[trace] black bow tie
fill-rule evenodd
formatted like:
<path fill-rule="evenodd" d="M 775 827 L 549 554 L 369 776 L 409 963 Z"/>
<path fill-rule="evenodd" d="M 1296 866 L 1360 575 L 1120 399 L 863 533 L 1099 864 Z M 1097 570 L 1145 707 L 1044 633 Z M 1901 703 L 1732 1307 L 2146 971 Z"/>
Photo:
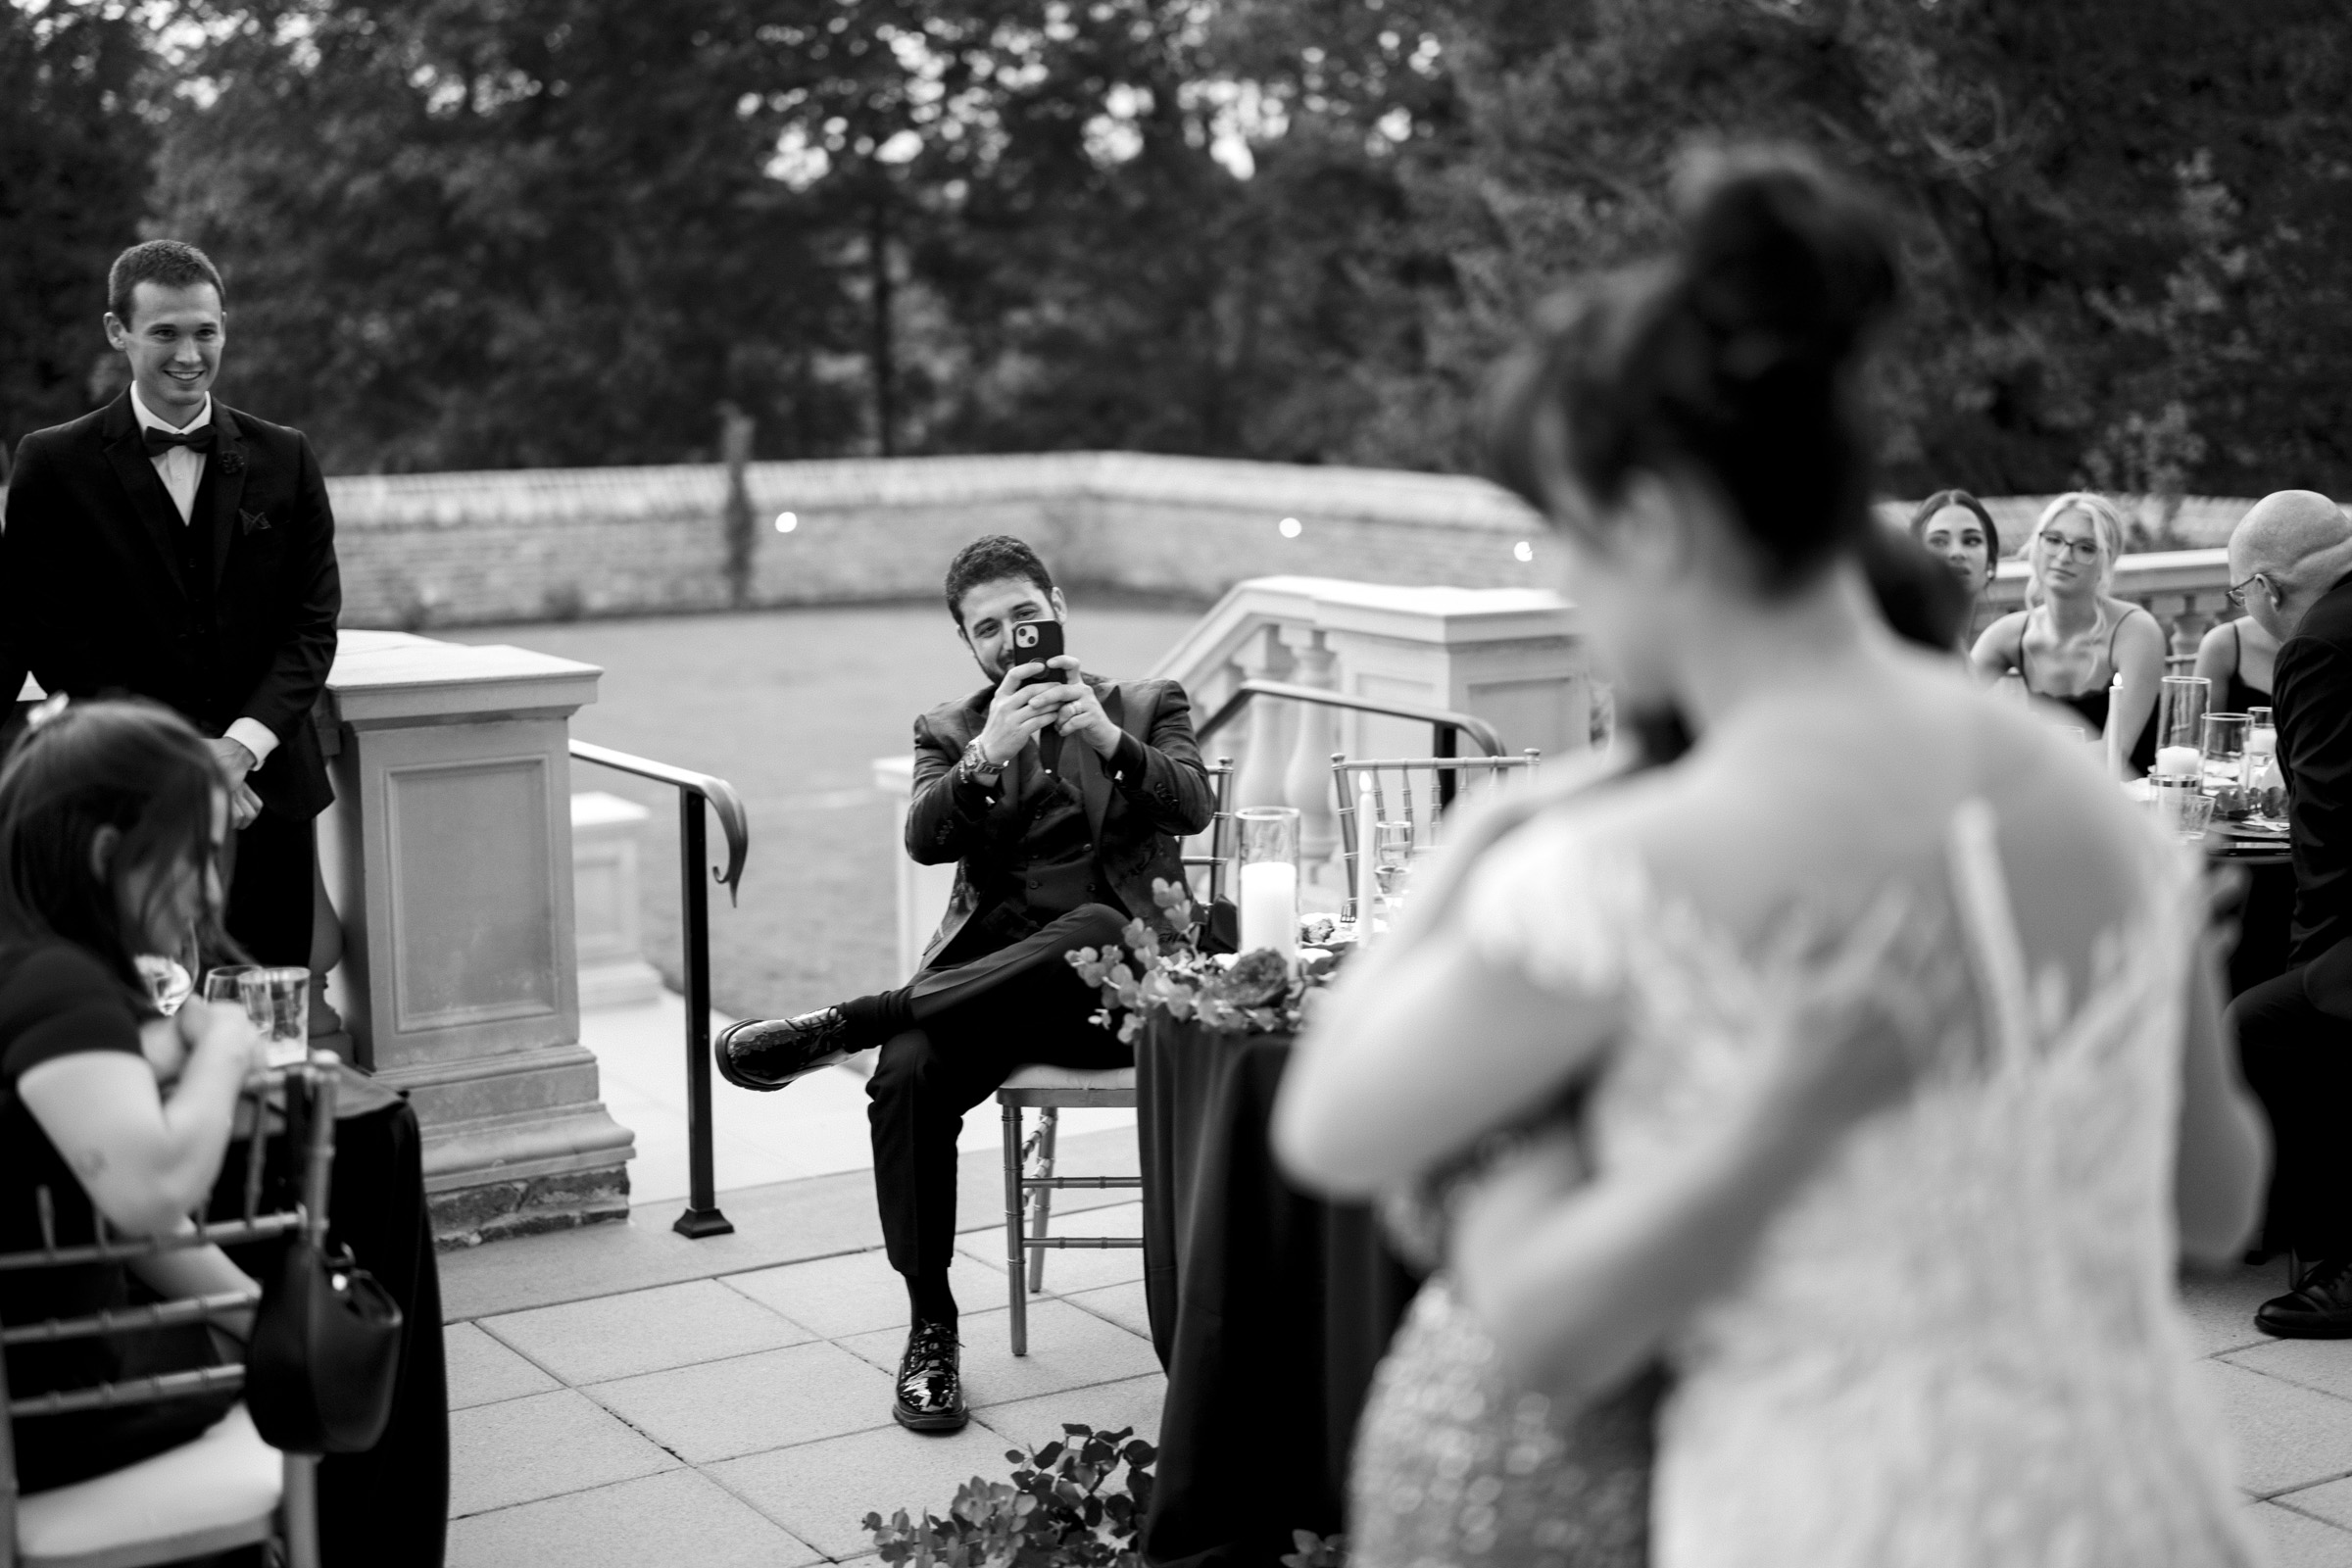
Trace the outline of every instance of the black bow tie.
<path fill-rule="evenodd" d="M 147 426 L 143 427 L 145 446 L 151 458 L 175 447 L 185 447 L 202 454 L 211 450 L 216 444 L 216 428 L 208 421 L 206 425 L 187 431 L 173 431 Z"/>

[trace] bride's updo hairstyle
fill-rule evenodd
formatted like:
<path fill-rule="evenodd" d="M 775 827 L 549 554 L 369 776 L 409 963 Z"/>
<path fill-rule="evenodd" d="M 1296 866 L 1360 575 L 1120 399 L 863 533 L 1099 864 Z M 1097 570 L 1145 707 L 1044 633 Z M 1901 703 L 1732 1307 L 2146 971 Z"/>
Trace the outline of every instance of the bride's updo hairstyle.
<path fill-rule="evenodd" d="M 1798 153 L 1751 148 L 1690 156 L 1677 179 L 1678 243 L 1663 260 L 1601 276 L 1551 300 L 1539 312 L 1531 344 L 1502 366 L 1490 395 L 1487 440 L 1500 481 L 1551 515 L 1550 477 L 1564 473 L 1601 507 L 1617 504 L 1632 473 L 1684 474 L 1707 481 L 1731 504 L 1765 593 L 1797 587 L 1868 536 L 1870 446 L 1849 383 L 1869 333 L 1895 300 L 1897 274 L 1880 218 L 1863 198 Z M 1582 530 L 1581 520 L 1553 515 L 1554 526 Z"/>

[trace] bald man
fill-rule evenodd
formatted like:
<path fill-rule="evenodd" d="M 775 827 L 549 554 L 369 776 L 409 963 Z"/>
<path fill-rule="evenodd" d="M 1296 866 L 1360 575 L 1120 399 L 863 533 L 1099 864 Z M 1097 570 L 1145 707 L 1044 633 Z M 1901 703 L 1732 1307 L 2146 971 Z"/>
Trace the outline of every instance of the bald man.
<path fill-rule="evenodd" d="M 2260 1330 L 2283 1338 L 2352 1338 L 2352 1171 L 2341 1152 L 2352 1139 L 2352 519 L 2329 498 L 2305 490 L 2265 496 L 2241 520 L 2229 544 L 2232 598 L 2281 644 L 2273 687 L 2279 755 L 2288 785 L 2291 851 L 2296 888 L 2288 972 L 2246 991 L 2230 1006 L 2245 1075 L 2270 1113 L 2276 1146 L 2265 1244 L 2292 1256 L 2291 1292 L 2263 1304 L 2255 1318 Z"/>

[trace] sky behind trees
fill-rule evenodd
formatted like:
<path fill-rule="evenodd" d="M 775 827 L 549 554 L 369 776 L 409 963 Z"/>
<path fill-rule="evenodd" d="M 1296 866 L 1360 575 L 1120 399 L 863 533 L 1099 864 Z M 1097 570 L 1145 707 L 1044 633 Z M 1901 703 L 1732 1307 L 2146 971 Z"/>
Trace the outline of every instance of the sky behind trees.
<path fill-rule="evenodd" d="M 1455 470 L 1473 468 L 1479 380 L 1544 293 L 1655 244 L 1676 154 L 1695 137 L 1759 136 L 1805 144 L 1881 191 L 1901 227 L 1912 291 L 1874 373 L 1887 489 L 2258 492 L 2290 484 L 2352 491 L 2352 40 L 2337 0 L 758 0 L 0 1 L 0 434 L 13 441 L 113 390 L 97 325 L 105 263 L 133 238 L 169 232 L 205 246 L 230 279 L 228 399 L 308 429 L 334 472 L 670 462 L 713 457 L 724 405 L 751 415 L 760 457 L 1116 448 Z"/>

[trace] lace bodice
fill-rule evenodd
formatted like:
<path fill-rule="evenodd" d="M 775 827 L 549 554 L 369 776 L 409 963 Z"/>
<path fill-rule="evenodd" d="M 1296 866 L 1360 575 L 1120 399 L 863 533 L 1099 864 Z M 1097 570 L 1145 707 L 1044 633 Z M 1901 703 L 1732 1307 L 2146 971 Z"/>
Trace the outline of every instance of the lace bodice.
<path fill-rule="evenodd" d="M 1852 1131 L 1770 1224 L 1749 1268 L 1690 1321 L 1667 1350 L 1674 1387 L 1660 1417 L 1651 1553 L 1659 1568 L 1839 1568 L 2229 1565 L 2254 1561 L 2175 1303 L 2172 1178 L 2184 1000 L 2196 925 L 2193 877 L 2170 846 L 2144 843 L 2144 899 L 2095 949 L 2089 984 L 2078 1001 L 2057 971 L 2036 972 L 2019 943 L 1991 808 L 1972 800 L 1953 817 L 1943 856 L 1913 878 L 1911 934 L 1876 982 L 1934 1025 L 1910 1047 L 1927 1053 L 1912 1096 Z M 1630 1171 L 1707 1129 L 1752 1058 L 1760 1025 L 1848 933 L 1788 923 L 1765 941 L 1735 942 L 1685 899 L 1659 889 L 1635 851 L 1562 813 L 1527 826 L 1509 854 L 1488 856 L 1466 892 L 1464 913 L 1485 955 L 1571 997 L 1619 1001 L 1630 1022 L 1590 1102 L 1587 1130 L 1601 1171 Z"/>

